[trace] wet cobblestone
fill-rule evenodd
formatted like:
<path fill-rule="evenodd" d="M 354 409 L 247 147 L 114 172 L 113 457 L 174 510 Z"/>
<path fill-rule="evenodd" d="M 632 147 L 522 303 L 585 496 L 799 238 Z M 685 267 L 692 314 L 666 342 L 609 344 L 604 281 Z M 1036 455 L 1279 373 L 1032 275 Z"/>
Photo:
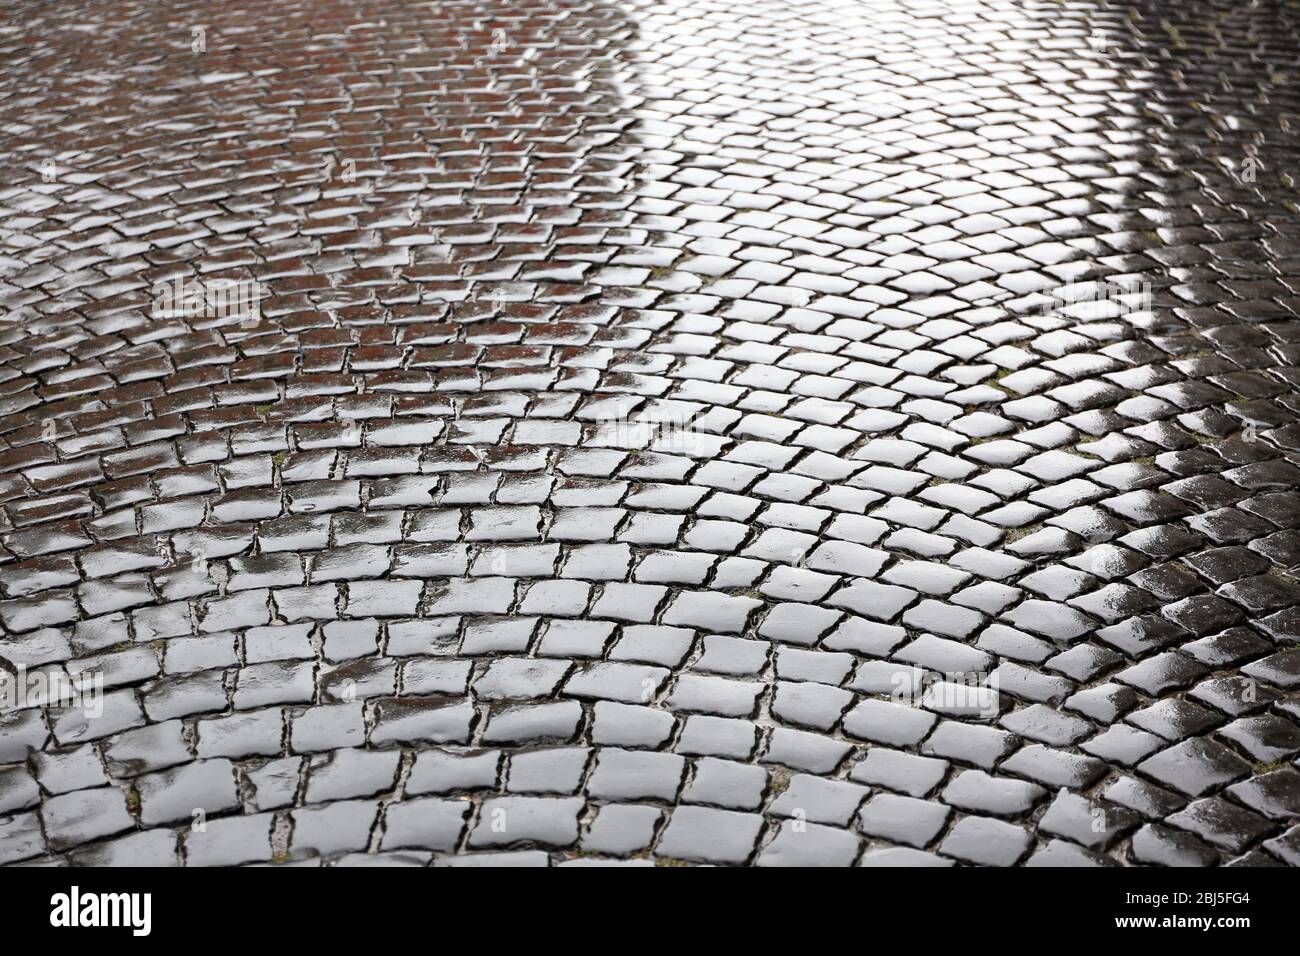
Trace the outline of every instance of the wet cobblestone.
<path fill-rule="evenodd" d="M 1300 7 L 1288 0 L 1235 3 L 715 0 L 194 3 L 16 4 L 0 16 L 0 659 L 10 693 L 0 714 L 0 864 L 785 865 L 1300 865 L 1300 86 Z"/>

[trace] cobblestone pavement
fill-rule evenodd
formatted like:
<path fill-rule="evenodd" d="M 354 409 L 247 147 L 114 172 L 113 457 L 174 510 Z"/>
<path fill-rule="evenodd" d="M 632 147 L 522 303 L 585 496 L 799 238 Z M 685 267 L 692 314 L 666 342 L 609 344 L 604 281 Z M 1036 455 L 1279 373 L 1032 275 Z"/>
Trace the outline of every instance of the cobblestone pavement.
<path fill-rule="evenodd" d="M 1293 2 L 1094 3 L 1003 0 L 554 0 L 15 3 L 0 11 L 0 442 L 0 663 L 10 673 L 0 725 L 0 863 L 549 864 L 1300 864 L 1300 205 L 1300 6 Z"/>

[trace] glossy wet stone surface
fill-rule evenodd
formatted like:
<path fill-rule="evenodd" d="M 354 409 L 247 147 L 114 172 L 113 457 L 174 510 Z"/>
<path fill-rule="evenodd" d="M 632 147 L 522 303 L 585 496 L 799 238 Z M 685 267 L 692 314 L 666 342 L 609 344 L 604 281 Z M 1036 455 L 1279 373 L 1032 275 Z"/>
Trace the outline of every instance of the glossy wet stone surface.
<path fill-rule="evenodd" d="M 527 865 L 1296 865 L 1300 805 L 1300 226 L 1295 189 L 1295 6 L 901 2 L 481 2 L 240 3 L 175 5 L 164 19 L 131 2 L 10 5 L 0 16 L 0 164 L 0 668 L 26 683 L 0 710 L 0 864 Z M 260 282 L 258 310 L 155 310 L 161 287 Z M 57 676 L 97 686 L 89 708 L 49 693 Z"/>

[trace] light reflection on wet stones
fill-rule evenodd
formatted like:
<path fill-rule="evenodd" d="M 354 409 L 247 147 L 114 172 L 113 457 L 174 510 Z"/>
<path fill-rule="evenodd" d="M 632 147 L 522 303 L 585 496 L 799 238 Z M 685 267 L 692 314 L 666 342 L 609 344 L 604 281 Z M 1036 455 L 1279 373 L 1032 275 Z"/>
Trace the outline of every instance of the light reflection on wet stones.
<path fill-rule="evenodd" d="M 1294 93 L 1284 83 L 1296 13 L 1278 2 L 1226 20 L 1226 0 L 1155 13 L 943 3 L 922 15 L 906 3 L 530 3 L 460 0 L 431 8 L 281 5 L 273 30 L 253 5 L 226 4 L 199 53 L 125 0 L 90 16 L 76 7 L 7 13 L 3 154 L 11 173 L 0 203 L 0 657 L 14 691 L 0 709 L 0 863 L 578 865 L 609 861 L 748 865 L 1299 865 L 1300 445 L 1295 214 L 1279 172 L 1296 152 Z M 251 313 L 155 311 L 159 289 L 231 281 L 260 295 Z M 1174 52 L 1161 21 L 1218 24 L 1213 43 Z M 988 49 L 1016 43 L 1016 82 L 985 70 Z M 80 108 L 74 125 L 53 87 L 122 109 Z M 304 46 L 342 56 L 334 70 L 307 69 Z M 1101 17 L 1115 41 L 1103 51 L 1086 42 Z M 59 130 L 33 149 L 30 128 Z"/>

